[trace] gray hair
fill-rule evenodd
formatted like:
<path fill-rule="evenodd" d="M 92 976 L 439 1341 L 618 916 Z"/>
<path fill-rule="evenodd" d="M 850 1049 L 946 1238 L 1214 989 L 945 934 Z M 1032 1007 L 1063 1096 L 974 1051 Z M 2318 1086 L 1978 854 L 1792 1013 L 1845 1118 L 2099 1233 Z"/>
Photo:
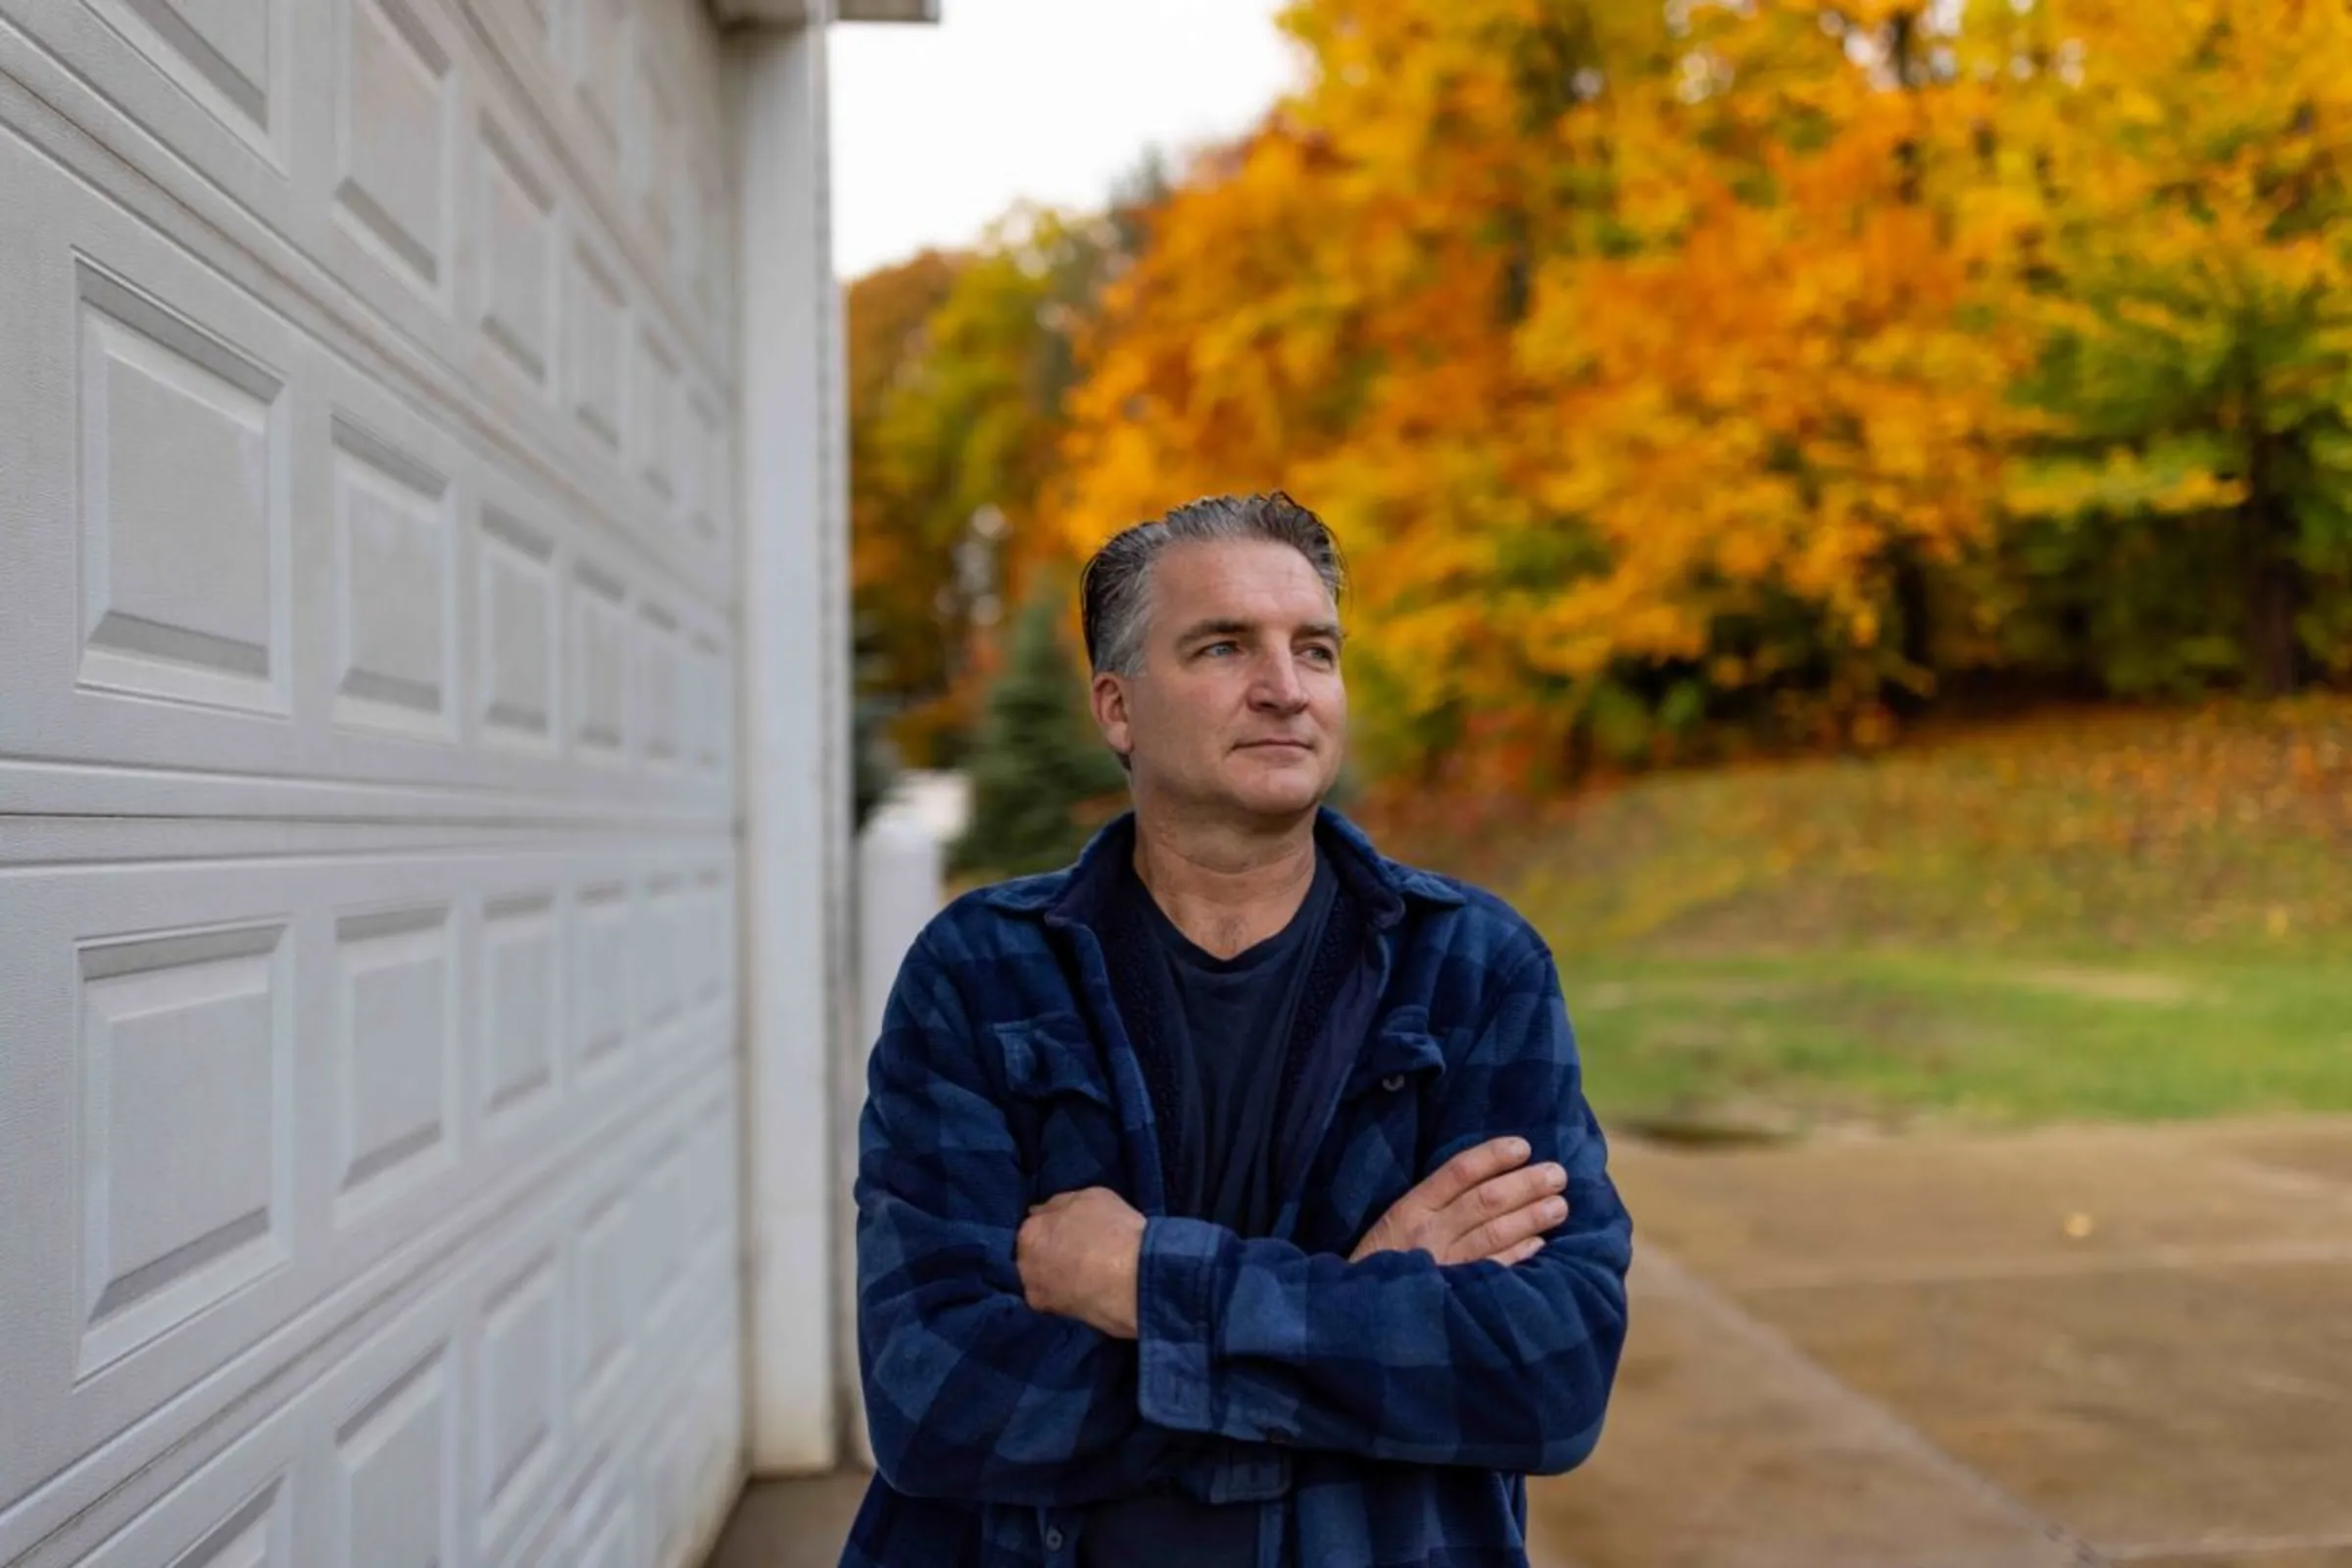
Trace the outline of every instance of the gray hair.
<path fill-rule="evenodd" d="M 1313 513 L 1279 491 L 1261 495 L 1209 497 L 1173 509 L 1162 518 L 1130 526 L 1105 542 L 1087 563 L 1079 585 L 1085 648 L 1094 673 L 1135 674 L 1141 670 L 1152 566 L 1161 555 L 1177 544 L 1247 540 L 1288 545 L 1306 559 L 1337 602 L 1345 589 L 1345 568 L 1337 543 L 1328 526 Z"/>

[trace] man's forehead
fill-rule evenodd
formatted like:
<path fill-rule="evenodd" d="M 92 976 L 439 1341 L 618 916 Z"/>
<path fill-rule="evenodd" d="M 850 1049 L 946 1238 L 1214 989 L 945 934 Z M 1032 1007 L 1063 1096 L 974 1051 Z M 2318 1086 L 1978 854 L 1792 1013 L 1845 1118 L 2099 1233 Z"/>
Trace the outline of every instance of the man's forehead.
<path fill-rule="evenodd" d="M 1164 608 L 1182 608 L 1188 617 L 1218 614 L 1231 618 L 1263 619 L 1333 618 L 1334 603 L 1329 589 L 1311 562 L 1296 548 L 1269 540 L 1192 541 L 1169 547 L 1152 572 L 1152 595 Z"/>

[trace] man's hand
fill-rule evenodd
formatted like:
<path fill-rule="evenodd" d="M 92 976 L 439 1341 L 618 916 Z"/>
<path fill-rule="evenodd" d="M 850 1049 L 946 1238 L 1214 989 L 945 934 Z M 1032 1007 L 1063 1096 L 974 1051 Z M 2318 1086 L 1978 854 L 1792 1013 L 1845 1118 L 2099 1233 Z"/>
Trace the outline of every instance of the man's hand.
<path fill-rule="evenodd" d="M 1110 1189 L 1098 1187 L 1057 1196 L 1032 1208 L 1016 1236 L 1016 1261 L 1028 1305 L 1035 1310 L 1080 1319 L 1114 1339 L 1137 1339 L 1138 1290 L 1141 1251 L 1146 1218 Z"/>
<path fill-rule="evenodd" d="M 1351 1263 L 1381 1251 L 1427 1250 L 1441 1265 L 1487 1260 L 1512 1265 L 1533 1256 L 1543 1246 L 1543 1233 L 1566 1219 L 1565 1169 L 1554 1163 L 1527 1166 L 1532 1150 L 1524 1140 L 1503 1137 L 1462 1152 L 1403 1196 L 1375 1223 L 1350 1255 Z"/>

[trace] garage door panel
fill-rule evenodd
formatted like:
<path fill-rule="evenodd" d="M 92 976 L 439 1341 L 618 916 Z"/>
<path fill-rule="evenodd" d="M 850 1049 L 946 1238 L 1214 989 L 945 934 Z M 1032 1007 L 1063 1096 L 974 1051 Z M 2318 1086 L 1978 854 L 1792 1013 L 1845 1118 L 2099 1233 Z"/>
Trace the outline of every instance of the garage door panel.
<path fill-rule="evenodd" d="M 452 313 L 461 81 L 456 59 L 460 47 L 431 0 L 331 0 L 338 74 L 331 212 L 338 235 L 354 249 L 333 246 L 325 260 L 342 276 L 357 270 L 363 254 L 443 314 Z"/>
<path fill-rule="evenodd" d="M 80 3 L 11 9 L 20 24 L 119 104 L 124 114 L 259 213 L 286 213 L 304 100 L 295 91 L 301 56 L 316 40 L 299 36 L 300 0 L 233 0 L 196 8 L 178 0 L 84 0 Z"/>
<path fill-rule="evenodd" d="M 52 203 L 32 205 L 36 226 L 56 239 L 37 256 L 12 256 L 6 338 L 21 373 L 8 388 L 13 472 L 27 476 L 30 499 L 52 521 L 24 540 L 26 593 L 6 623 L 22 714 L 42 696 L 77 690 L 118 695 L 148 709 L 203 711 L 209 722 L 259 734 L 291 712 L 295 393 L 299 346 L 282 321 L 176 260 L 171 249 L 91 206 L 88 191 L 51 186 Z M 0 179 L 16 174 L 0 157 Z"/>
<path fill-rule="evenodd" d="M 740 1455 L 731 302 L 716 38 L 698 0 L 627 0 L 602 14 L 538 0 L 0 0 L 0 979 L 11 1034 L 0 1059 L 0 1561 L 12 1568 L 647 1563 L 708 1534 Z"/>
<path fill-rule="evenodd" d="M 723 377 L 731 361 L 713 314 L 700 249 L 681 232 L 699 170 L 720 167 L 718 61 L 689 7 L 636 6 L 632 0 L 591 0 L 558 31 L 573 41 L 552 48 L 514 25 L 498 0 L 224 0 L 193 8 L 183 0 L 60 0 L 11 9 L 26 32 L 141 129 L 256 218 L 405 318 L 453 322 L 470 104 L 493 101 L 585 225 L 607 233 L 708 373 Z M 398 308 L 415 299 L 434 308 L 421 318 Z M 503 43 L 507 58 L 495 63 L 482 38 Z"/>
<path fill-rule="evenodd" d="M 507 853 L 24 868 L 0 872 L 0 924 L 17 936 L 0 955 L 0 985 L 16 1002 L 22 1047 L 0 1057 L 0 1099 L 25 1119 L 4 1155 L 10 1192 L 73 1194 L 72 1202 L 34 1205 L 0 1235 L 0 1314 L 12 1325 L 12 1431 L 0 1486 L 13 1497 L 200 1383 L 213 1409 L 297 1356 L 323 1322 L 364 1307 L 428 1260 L 467 1247 L 510 1195 L 554 1180 L 564 1192 L 564 1237 L 540 1244 L 565 1258 L 547 1283 L 566 1315 L 636 1351 L 639 1335 L 667 1333 L 697 1269 L 733 1235 L 732 997 L 649 981 L 646 931 L 685 929 L 667 911 L 726 888 L 724 839 L 664 845 L 574 846 Z M 619 956 L 627 992 L 677 995 L 675 1007 L 575 1020 L 564 976 L 585 956 Z M 628 1169 L 584 1160 L 613 1129 L 643 1124 Z M 588 1222 L 597 1196 L 620 1196 L 620 1231 Z M 627 913 L 618 946 L 595 933 Z M 576 1352 L 555 1347 L 568 1388 Z"/>
<path fill-rule="evenodd" d="M 176 16 L 172 0 L 129 0 L 99 15 L 65 2 L 29 8 L 26 38 L 0 34 L 0 71 L 19 71 L 44 94 L 80 107 L 90 130 L 189 197 L 228 195 L 220 214 L 232 241 L 273 265 L 262 277 L 295 284 L 285 300 L 321 308 L 353 340 L 334 347 L 368 363 L 386 354 L 470 412 L 495 411 L 485 429 L 523 440 L 554 476 L 580 481 L 583 504 L 710 597 L 726 594 L 725 552 L 686 523 L 687 476 L 672 473 L 667 494 L 641 478 L 618 384 L 661 368 L 723 411 L 731 397 L 729 362 L 674 300 L 679 283 L 652 265 L 566 174 L 540 120 L 497 89 L 507 74 L 489 66 L 445 0 L 326 0 L 291 9 L 287 49 L 315 62 L 296 77 L 304 120 L 292 169 L 265 165 L 242 141 L 212 148 L 203 135 L 175 141 L 161 163 L 150 133 L 219 123 L 191 99 L 169 45 L 139 19 Z M 608 436 L 587 429 L 557 395 L 568 338 L 564 316 L 577 306 L 610 322 Z M 601 291 L 585 295 L 561 287 L 560 259 L 576 250 L 593 259 Z M 151 209 L 176 231 L 186 230 L 182 210 L 168 203 Z M 678 437 L 664 466 L 698 459 Z M 221 253 L 232 271 L 250 257 Z M 654 345 L 641 372 L 639 339 Z"/>
<path fill-rule="evenodd" d="M 299 595 L 300 714 L 321 716 L 332 738 L 346 738 L 344 766 L 382 776 L 367 751 L 416 754 L 417 745 L 380 746 L 383 737 L 423 744 L 427 754 L 450 755 L 466 735 L 464 657 L 469 642 L 465 594 L 475 538 L 463 520 L 479 514 L 477 464 L 446 431 L 323 354 L 316 359 L 318 397 L 303 411 L 304 494 L 323 503 L 303 513 L 310 523 L 297 554 L 304 574 Z"/>
<path fill-rule="evenodd" d="M 479 264 L 471 272 L 473 318 L 490 352 L 483 362 L 514 377 L 525 398 L 553 402 L 557 352 L 557 281 L 562 240 L 554 181 L 521 133 L 499 112 L 483 105 L 473 127 L 478 143 L 472 158 L 476 198 L 473 232 Z"/>
<path fill-rule="evenodd" d="M 71 1531 L 57 1535 L 26 1557 L 27 1568 L 81 1561 L 95 1568 L 144 1568 L 153 1564 L 283 1564 L 309 1568 L 370 1568 L 438 1562 L 645 1563 L 653 1552 L 648 1533 L 706 1542 L 732 1488 L 740 1426 L 735 1394 L 737 1320 L 730 1273 L 702 1266 L 688 1281 L 685 1311 L 668 1334 L 642 1333 L 613 1397 L 595 1407 L 572 1399 L 558 1349 L 578 1305 L 564 1282 L 583 1217 L 576 1191 L 565 1186 L 526 1204 L 414 1302 L 370 1325 L 354 1348 L 242 1431 L 168 1456 L 160 1492 L 127 1521 L 107 1525 L 85 1555 Z M 599 1171 L 623 1181 L 644 1177 L 652 1146 L 693 1118 L 674 1115 L 608 1144 Z"/>
<path fill-rule="evenodd" d="M 7 258 L 24 281 L 0 305 L 27 373 L 7 389 L 12 470 L 28 475 L 24 501 L 73 525 L 26 529 L 23 610 L 0 623 L 0 655 L 24 677 L 0 715 L 0 744 L 17 757 L 558 794 L 628 812 L 650 802 L 723 816 L 730 794 L 718 733 L 731 719 L 706 682 L 733 645 L 723 613 L 644 564 L 426 416 L 20 145 L 0 140 L 0 177 L 24 180 L 41 217 L 39 249 Z M 577 651 L 565 660 L 559 585 L 580 605 Z M 569 683 L 582 722 L 559 727 Z"/>

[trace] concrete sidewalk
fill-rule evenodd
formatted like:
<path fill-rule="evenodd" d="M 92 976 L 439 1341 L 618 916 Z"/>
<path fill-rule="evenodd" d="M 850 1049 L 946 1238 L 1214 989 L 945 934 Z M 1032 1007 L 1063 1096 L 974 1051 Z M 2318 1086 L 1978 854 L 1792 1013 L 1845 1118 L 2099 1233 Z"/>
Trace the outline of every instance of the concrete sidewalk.
<path fill-rule="evenodd" d="M 1999 1138 L 1925 1137 L 1770 1152 L 1695 1154 L 1623 1146 L 1617 1167 L 1640 1231 L 1634 1332 L 1602 1451 L 1585 1470 L 1532 1489 L 1538 1542 L 1557 1560 L 1592 1568 L 2033 1568 L 2125 1562 L 2176 1568 L 2352 1568 L 2352 1119 L 2303 1119 L 2159 1128 L 2062 1129 Z"/>
<path fill-rule="evenodd" d="M 836 1568 L 850 1525 L 854 1520 L 868 1480 L 863 1472 L 844 1472 L 806 1480 L 756 1483 L 746 1490 L 705 1568 Z"/>
<path fill-rule="evenodd" d="M 2148 1568 L 2352 1568 L 2352 1118 L 2121 1129 L 2057 1129 L 2000 1138 L 1924 1137 L 1705 1155 L 1620 1145 L 1616 1165 L 1640 1229 L 1634 1331 L 1602 1450 L 1583 1471 L 1530 1488 L 1537 1562 L 1544 1568 L 2042 1568 L 2107 1563 Z M 709 1568 L 830 1568 L 862 1490 L 862 1476 L 753 1489 Z"/>

